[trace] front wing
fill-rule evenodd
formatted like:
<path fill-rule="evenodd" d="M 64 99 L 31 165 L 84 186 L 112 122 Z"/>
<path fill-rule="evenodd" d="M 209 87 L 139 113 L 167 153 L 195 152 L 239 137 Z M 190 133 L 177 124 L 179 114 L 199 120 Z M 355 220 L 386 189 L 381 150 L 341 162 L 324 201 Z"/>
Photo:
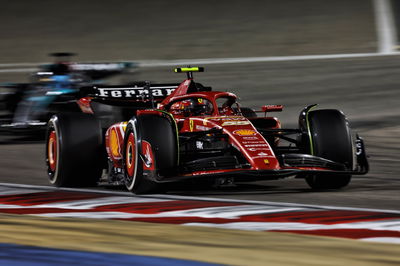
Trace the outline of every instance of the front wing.
<path fill-rule="evenodd" d="M 216 169 L 190 172 L 172 177 L 160 179 L 154 179 L 154 181 L 161 183 L 179 181 L 189 179 L 214 179 L 224 177 L 230 177 L 235 178 L 236 181 L 245 181 L 270 180 L 279 179 L 294 176 L 297 178 L 303 178 L 310 175 L 322 174 L 327 176 L 338 175 L 365 175 L 369 170 L 369 166 L 363 140 L 357 136 L 356 143 L 356 164 L 354 169 L 340 169 L 342 170 L 317 167 L 285 167 L 280 169 L 264 170 L 242 169 Z"/>

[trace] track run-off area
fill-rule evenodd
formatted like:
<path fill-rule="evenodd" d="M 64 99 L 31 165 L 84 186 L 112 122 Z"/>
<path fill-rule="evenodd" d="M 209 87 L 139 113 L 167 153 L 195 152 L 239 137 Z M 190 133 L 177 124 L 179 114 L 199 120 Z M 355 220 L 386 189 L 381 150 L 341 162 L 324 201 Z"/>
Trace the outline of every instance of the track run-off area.
<path fill-rule="evenodd" d="M 251 265 L 280 264 L 306 265 L 312 260 L 326 259 L 319 265 L 334 265 L 351 263 L 355 265 L 375 265 L 376 260 L 384 265 L 399 264 L 400 238 L 400 211 L 366 209 L 270 202 L 230 200 L 162 195 L 134 196 L 126 192 L 107 192 L 95 190 L 73 189 L 57 189 L 50 187 L 8 184 L 2 183 L 0 187 L 0 203 L 2 242 L 17 244 L 23 247 L 31 245 L 62 250 L 78 250 L 82 252 L 105 252 L 114 254 L 128 254 L 179 259 L 170 265 L 178 265 L 184 260 L 188 263 L 199 261 L 210 263 L 245 265 L 248 257 L 252 258 Z M 47 260 L 54 263 L 61 262 L 51 256 Z M 312 249 L 312 254 L 305 251 Z"/>

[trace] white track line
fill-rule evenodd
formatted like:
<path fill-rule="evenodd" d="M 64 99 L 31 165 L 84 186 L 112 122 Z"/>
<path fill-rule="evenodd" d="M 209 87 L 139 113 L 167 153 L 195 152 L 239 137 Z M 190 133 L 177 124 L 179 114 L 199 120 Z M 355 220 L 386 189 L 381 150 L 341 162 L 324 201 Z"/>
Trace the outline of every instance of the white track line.
<path fill-rule="evenodd" d="M 36 189 L 41 190 L 57 190 L 79 192 L 95 193 L 115 195 L 119 195 L 136 197 L 143 198 L 152 198 L 174 200 L 186 200 L 209 201 L 237 203 L 250 204 L 287 207 L 302 207 L 319 209 L 332 210 L 341 210 L 358 211 L 381 212 L 387 213 L 400 214 L 400 211 L 395 210 L 375 209 L 363 208 L 345 207 L 333 206 L 319 205 L 315 205 L 292 203 L 281 202 L 259 201 L 248 200 L 232 199 L 226 199 L 206 197 L 183 196 L 173 195 L 156 194 L 150 195 L 144 195 L 136 196 L 129 192 L 109 191 L 105 191 L 93 189 L 86 189 L 64 188 L 58 188 L 50 186 L 41 186 L 20 184 L 6 183 L 0 183 L 0 187 L 1 186 L 16 188 Z"/>
<path fill-rule="evenodd" d="M 378 53 L 385 54 L 390 54 L 394 51 L 397 44 L 396 29 L 394 21 L 393 13 L 390 0 L 373 0 L 374 9 L 375 13 L 376 26 L 378 45 Z"/>
<path fill-rule="evenodd" d="M 26 73 L 33 72 L 39 70 L 36 68 L 23 68 L 17 69 L 17 68 L 15 69 L 0 69 L 0 73 Z"/>
<path fill-rule="evenodd" d="M 310 55 L 294 56 L 282 56 L 260 57 L 227 58 L 198 59 L 190 59 L 157 61 L 153 60 L 142 61 L 138 61 L 140 67 L 145 67 L 172 66 L 183 65 L 220 64 L 247 63 L 270 62 L 300 61 L 303 60 L 317 60 L 334 59 L 357 58 L 370 57 L 389 56 L 400 55 L 400 52 L 393 52 L 388 54 L 370 53 L 363 53 L 341 54 Z"/>
<path fill-rule="evenodd" d="M 358 58 L 390 56 L 395 56 L 400 55 L 400 52 L 390 52 L 386 53 L 363 53 L 341 54 L 310 55 L 294 56 L 281 56 L 259 57 L 226 58 L 191 59 L 171 60 L 118 60 L 116 61 L 132 62 L 137 63 L 141 67 L 152 67 L 171 66 L 194 65 L 224 64 L 248 63 L 271 62 L 299 61 L 304 60 L 318 60 L 335 59 Z M 17 68 L 20 67 L 25 67 L 36 66 L 49 63 L 8 63 L 6 64 L 0 64 L 0 68 L 6 68 L 4 69 L 0 69 L 0 73 L 32 72 L 38 69 L 32 68 Z"/>

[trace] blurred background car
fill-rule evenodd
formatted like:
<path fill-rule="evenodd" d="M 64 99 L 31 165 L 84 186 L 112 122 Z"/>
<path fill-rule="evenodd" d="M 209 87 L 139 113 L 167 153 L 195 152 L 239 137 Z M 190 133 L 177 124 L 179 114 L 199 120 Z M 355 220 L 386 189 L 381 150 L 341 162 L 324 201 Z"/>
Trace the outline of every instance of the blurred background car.
<path fill-rule="evenodd" d="M 7 134 L 27 136 L 37 136 L 41 138 L 48 120 L 54 113 L 63 112 L 73 112 L 80 111 L 76 101 L 78 97 L 80 87 L 97 84 L 104 84 L 107 78 L 135 70 L 137 65 L 131 62 L 101 63 L 74 63 L 69 58 L 75 54 L 62 52 L 49 54 L 55 58 L 55 63 L 40 65 L 39 70 L 31 75 L 31 81 L 27 83 L 10 83 L 0 84 L 0 86 L 8 90 L 3 90 L 0 95 L 0 134 Z"/>

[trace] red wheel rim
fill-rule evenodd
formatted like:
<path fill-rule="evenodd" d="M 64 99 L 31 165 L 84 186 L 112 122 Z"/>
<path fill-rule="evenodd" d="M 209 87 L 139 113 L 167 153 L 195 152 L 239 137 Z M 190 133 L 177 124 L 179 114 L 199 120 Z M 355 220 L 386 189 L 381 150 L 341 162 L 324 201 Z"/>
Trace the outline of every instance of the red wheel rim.
<path fill-rule="evenodd" d="M 126 160 L 127 172 L 130 177 L 133 177 L 135 171 L 136 159 L 135 141 L 134 134 L 132 133 L 130 133 L 128 138 L 126 150 Z"/>
<path fill-rule="evenodd" d="M 48 146 L 47 154 L 49 165 L 50 170 L 54 172 L 56 170 L 57 162 L 57 142 L 56 133 L 53 129 L 49 135 L 47 148 Z"/>

